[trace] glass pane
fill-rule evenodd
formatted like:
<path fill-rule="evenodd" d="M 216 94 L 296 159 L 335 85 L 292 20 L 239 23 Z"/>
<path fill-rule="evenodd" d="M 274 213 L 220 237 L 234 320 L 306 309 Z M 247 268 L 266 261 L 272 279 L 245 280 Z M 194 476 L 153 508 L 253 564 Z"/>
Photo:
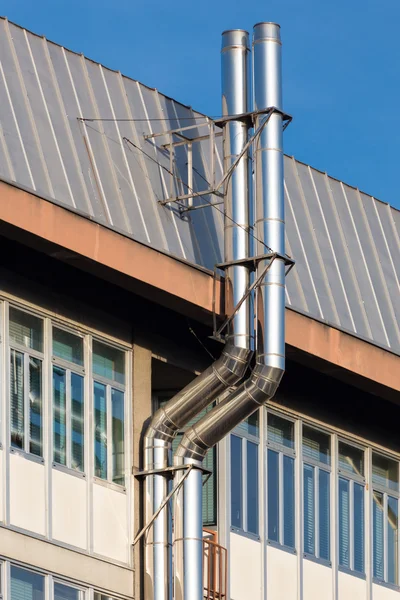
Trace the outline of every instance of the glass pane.
<path fill-rule="evenodd" d="M 350 569 L 350 500 L 349 495 L 350 481 L 340 478 L 339 479 L 339 564 Z"/>
<path fill-rule="evenodd" d="M 63 465 L 67 465 L 66 454 L 66 374 L 65 370 L 54 366 L 53 369 L 53 460 L 58 463 Z"/>
<path fill-rule="evenodd" d="M 340 469 L 357 475 L 364 476 L 364 451 L 358 448 L 349 445 L 339 441 L 339 467 Z"/>
<path fill-rule="evenodd" d="M 76 364 L 82 366 L 83 364 L 83 339 L 64 330 L 53 327 L 53 354 L 62 359 Z"/>
<path fill-rule="evenodd" d="M 107 414 L 106 391 L 106 386 L 95 381 L 94 384 L 95 431 L 95 476 L 103 479 L 107 479 Z"/>
<path fill-rule="evenodd" d="M 330 474 L 320 468 L 319 473 L 319 531 L 319 557 L 326 560 L 330 560 Z"/>
<path fill-rule="evenodd" d="M 39 318 L 14 308 L 10 306 L 9 331 L 10 341 L 41 352 L 43 351 L 43 321 Z"/>
<path fill-rule="evenodd" d="M 240 435 L 245 435 L 249 434 L 259 438 L 259 410 L 258 410 L 246 419 L 235 428 L 235 432 L 236 432 Z"/>
<path fill-rule="evenodd" d="M 364 488 L 361 484 L 354 483 L 353 485 L 354 501 L 353 499 L 354 507 L 354 570 L 361 573 L 364 573 Z"/>
<path fill-rule="evenodd" d="M 381 455 L 373 453 L 372 462 L 372 478 L 373 484 L 385 487 L 398 492 L 399 486 L 399 463 L 396 461 Z"/>
<path fill-rule="evenodd" d="M 83 377 L 71 372 L 71 433 L 72 437 L 71 444 L 71 468 L 81 471 L 84 471 L 84 382 Z"/>
<path fill-rule="evenodd" d="M 124 393 L 118 390 L 112 389 L 111 391 L 112 413 L 112 448 L 113 470 L 112 478 L 113 482 L 123 486 L 125 482 L 124 440 Z"/>
<path fill-rule="evenodd" d="M 294 459 L 287 456 L 283 456 L 283 493 L 284 505 L 283 510 L 284 512 L 283 537 L 284 535 L 283 544 L 287 546 L 295 548 L 295 534 L 294 499 Z"/>
<path fill-rule="evenodd" d="M 303 495 L 304 507 L 304 552 L 314 555 L 315 553 L 315 508 L 314 477 L 314 467 L 308 465 L 304 465 Z"/>
<path fill-rule="evenodd" d="M 10 354 L 10 403 L 11 439 L 11 446 L 22 449 L 24 448 L 24 364 L 24 356 L 23 354 L 11 349 Z"/>
<path fill-rule="evenodd" d="M 268 493 L 268 540 L 279 542 L 279 453 L 268 449 L 267 460 L 267 471 Z"/>
<path fill-rule="evenodd" d="M 293 450 L 294 446 L 294 423 L 278 416 L 272 414 L 268 414 L 268 441 L 276 443 L 284 446 Z"/>
<path fill-rule="evenodd" d="M 216 525 L 216 492 L 217 488 L 216 471 L 216 448 L 212 447 L 207 453 L 202 465 L 213 473 L 211 475 L 203 485 L 203 525 L 205 526 Z M 207 477 L 203 476 L 203 483 Z"/>
<path fill-rule="evenodd" d="M 42 361 L 33 357 L 29 357 L 29 396 L 30 418 L 30 445 L 29 452 L 38 456 L 42 456 L 42 434 L 43 430 L 42 417 Z"/>
<path fill-rule="evenodd" d="M 242 499 L 243 493 L 242 464 L 242 439 L 234 435 L 231 435 L 231 525 L 243 529 L 243 510 Z"/>
<path fill-rule="evenodd" d="M 258 445 L 247 440 L 247 531 L 258 535 Z"/>
<path fill-rule="evenodd" d="M 34 572 L 11 565 L 10 569 L 11 571 L 11 600 L 44 600 L 45 593 L 44 590 L 44 577 Z"/>
<path fill-rule="evenodd" d="M 307 426 L 303 426 L 303 437 L 302 442 L 303 456 L 305 459 L 310 458 L 316 461 L 326 464 L 330 464 L 330 436 L 313 428 Z"/>
<path fill-rule="evenodd" d="M 93 342 L 93 373 L 121 384 L 124 384 L 125 380 L 125 366 L 124 368 L 125 353 L 122 351 L 102 343 L 95 340 Z"/>
<path fill-rule="evenodd" d="M 54 582 L 54 600 L 79 600 L 80 594 L 80 590 L 66 585 Z"/>
<path fill-rule="evenodd" d="M 398 584 L 398 499 L 388 496 L 387 505 L 387 522 L 388 564 L 388 582 L 394 584 Z"/>
<path fill-rule="evenodd" d="M 383 494 L 375 491 L 373 493 L 373 577 L 383 580 L 384 578 L 384 513 Z"/>

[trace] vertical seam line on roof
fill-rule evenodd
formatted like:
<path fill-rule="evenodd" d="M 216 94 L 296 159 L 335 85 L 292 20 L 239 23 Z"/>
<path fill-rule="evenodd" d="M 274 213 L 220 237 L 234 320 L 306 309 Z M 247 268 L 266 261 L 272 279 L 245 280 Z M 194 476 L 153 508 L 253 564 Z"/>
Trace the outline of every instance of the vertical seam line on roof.
<path fill-rule="evenodd" d="M 35 62 L 32 51 L 27 34 L 26 30 L 24 30 L 24 34 L 29 53 L 32 63 L 37 83 L 42 101 L 49 124 L 50 128 L 54 141 L 58 156 L 68 189 L 73 206 L 76 208 L 76 206 L 72 191 L 60 150 L 58 142 L 45 98 Z"/>
<path fill-rule="evenodd" d="M 11 53 L 13 57 L 15 68 L 22 91 L 23 101 L 28 117 L 30 127 L 31 127 L 36 144 L 38 153 L 48 187 L 51 196 L 54 197 L 54 191 L 51 182 L 39 137 L 29 100 L 28 94 L 25 85 L 18 58 L 9 27 L 7 19 L 4 23 L 6 34 L 8 40 Z"/>
<path fill-rule="evenodd" d="M 317 200 L 317 201 L 322 218 L 329 243 L 337 272 L 344 297 L 353 328 L 357 334 L 357 331 L 347 296 L 342 277 L 341 273 L 333 246 L 331 236 L 327 224 L 321 201 L 317 190 L 312 171 L 311 167 L 308 167 L 312 183 Z"/>
<path fill-rule="evenodd" d="M 353 227 L 364 265 L 365 269 L 372 293 L 377 310 L 383 331 L 388 346 L 390 349 L 390 344 L 380 310 L 379 304 L 376 296 L 375 291 L 368 268 L 367 264 L 361 244 L 357 228 L 356 227 L 353 216 L 344 186 L 342 181 L 341 185 L 351 220 Z"/>
<path fill-rule="evenodd" d="M 383 272 L 381 263 L 375 243 L 364 207 L 359 189 L 357 187 L 357 194 L 362 216 L 371 244 L 381 282 L 381 287 L 389 309 L 397 336 L 397 342 L 400 343 L 400 334 L 395 313 Z M 375 204 L 374 197 L 368 196 L 369 200 Z M 381 313 L 382 322 L 384 323 L 383 317 Z M 383 232 L 383 238 L 385 241 L 385 236 Z"/>
<path fill-rule="evenodd" d="M 142 91 L 141 86 L 138 81 L 136 83 L 141 100 L 144 112 L 146 116 L 148 129 L 152 135 L 153 129 L 150 121 L 146 104 L 143 95 Z M 165 246 L 166 250 L 170 252 L 168 236 L 166 234 L 163 236 L 165 240 Z M 160 230 L 164 235 L 164 225 L 160 216 Z M 157 205 L 162 210 L 164 208 L 159 205 L 158 200 L 155 193 L 153 188 L 153 195 L 156 199 Z M 164 181 L 161 167 L 159 167 L 160 177 L 164 185 Z M 150 175 L 149 173 L 149 180 L 151 183 Z M 157 158 L 155 154 L 155 160 Z M 164 189 L 165 191 L 165 184 Z"/>
<path fill-rule="evenodd" d="M 82 167 L 79 160 L 72 133 L 69 121 L 66 117 L 67 113 L 56 75 L 53 63 L 50 55 L 49 46 L 47 40 L 43 38 L 44 55 L 45 54 L 56 95 L 59 105 L 69 143 L 74 160 L 77 176 L 80 181 L 88 210 L 90 215 L 94 216 L 93 208 L 91 204 L 89 195 L 82 172 Z"/>
<path fill-rule="evenodd" d="M 131 188 L 136 202 L 142 223 L 145 234 L 148 242 L 150 242 L 150 238 L 148 232 L 145 221 L 143 217 L 143 213 L 139 202 L 132 176 L 127 159 L 118 124 L 115 119 L 116 117 L 106 80 L 105 81 L 104 70 L 100 64 L 100 71 L 113 117 L 116 131 L 120 144 L 121 152 L 127 171 Z M 122 197 L 122 203 L 126 211 L 125 203 Z M 129 222 L 129 216 L 127 215 L 128 224 Z M 110 158 L 111 161 L 111 155 Z"/>
<path fill-rule="evenodd" d="M 180 234 L 176 220 L 178 218 L 176 215 L 174 210 L 169 207 L 163 209 L 166 210 L 170 213 L 180 247 L 181 247 L 182 254 L 185 259 L 187 259 L 187 255 L 185 252 L 185 250 Z M 154 90 L 155 98 L 155 103 L 158 107 L 159 115 L 163 118 L 164 126 L 167 127 L 167 121 L 162 113 L 158 90 Z M 168 198 L 168 186 L 166 185 L 164 173 L 162 168 L 160 166 L 160 172 L 161 172 L 164 189 L 164 193 Z"/>
<path fill-rule="evenodd" d="M 7 167 L 10 175 L 10 179 L 16 181 L 15 173 L 13 167 L 11 159 L 6 142 L 3 127 L 0 121 L 0 134 L 1 146 L 3 150 L 7 164 Z"/>
<path fill-rule="evenodd" d="M 312 287 L 315 297 L 318 308 L 320 312 L 320 318 L 324 320 L 324 315 L 321 307 L 313 278 L 311 273 L 309 264 L 308 260 L 298 226 L 296 216 L 294 212 L 290 195 L 290 194 L 285 181 L 285 186 L 289 205 L 293 218 L 297 234 L 302 251 L 305 265 L 309 275 Z M 307 310 L 309 311 L 308 305 L 306 301 Z M 303 295 L 305 295 L 303 290 Z"/>
<path fill-rule="evenodd" d="M 394 236 L 396 240 L 399 251 L 400 253 L 400 235 L 397 231 L 397 229 L 393 214 L 394 214 L 394 209 L 389 205 L 387 205 L 387 209 L 389 210 L 389 218 L 394 235 Z"/>
<path fill-rule="evenodd" d="M 124 78 L 119 71 L 119 83 L 123 100 L 128 116 L 132 120 L 129 124 L 135 144 L 140 148 L 140 143 L 136 127 L 133 121 L 133 117 L 124 81 Z M 150 181 L 150 177 L 145 162 L 143 153 L 139 150 L 137 153 L 133 152 L 134 157 L 144 176 L 146 187 L 149 193 L 149 198 L 154 198 L 154 192 Z M 168 247 L 163 229 L 157 209 L 154 202 L 150 200 L 149 205 L 153 213 L 155 220 L 157 223 L 161 238 L 163 241 L 163 247 L 167 248 Z M 137 86 L 137 82 L 132 82 L 132 84 Z M 149 239 L 149 243 L 151 244 L 153 240 Z M 138 199 L 140 203 L 140 198 L 138 198 Z"/>
<path fill-rule="evenodd" d="M 28 159 L 22 137 L 17 118 L 15 113 L 14 108 L 8 86 L 3 68 L 2 62 L 0 60 L 0 70 L 1 74 L 4 84 L 9 104 L 13 117 L 14 122 L 18 135 L 19 140 L 25 160 L 27 169 L 30 177 L 33 189 L 36 190 L 36 188 L 33 176 Z M 16 182 L 15 173 L 14 178 Z"/>
<path fill-rule="evenodd" d="M 301 282 L 296 267 L 290 271 L 289 278 L 296 280 L 295 281 L 295 286 L 297 287 L 299 296 L 303 301 L 303 308 L 306 312 L 310 312 Z M 286 247 L 289 255 L 293 257 L 293 253 L 291 247 L 289 238 L 285 230 L 285 237 Z M 287 285 L 285 287 L 287 290 Z"/>
<path fill-rule="evenodd" d="M 334 213 L 339 233 L 341 237 L 341 241 L 347 263 L 353 280 L 353 284 L 356 292 L 360 309 L 363 316 L 364 323 L 371 339 L 373 339 L 372 332 L 367 313 L 363 301 L 361 292 L 353 265 L 353 261 L 351 260 L 347 244 L 346 237 L 344 233 L 341 220 L 335 202 L 333 192 L 330 186 L 330 178 L 325 172 L 324 176 L 326 188 L 331 201 L 332 209 Z M 342 189 L 342 191 L 346 202 L 346 198 Z"/>
<path fill-rule="evenodd" d="M 88 149 L 91 155 L 89 158 L 90 163 L 94 166 L 89 168 L 89 173 L 90 179 L 92 179 L 91 170 L 94 170 L 93 174 L 97 181 L 93 187 L 93 192 L 95 196 L 99 195 L 99 200 L 102 205 L 105 212 L 106 220 L 108 220 L 109 225 L 114 226 L 113 222 L 105 197 L 105 195 L 96 162 L 87 130 L 86 121 L 80 121 L 79 124 L 80 128 L 88 146 Z M 80 118 L 83 118 L 82 110 L 79 99 L 66 54 L 65 50 L 62 46 L 62 51 L 66 67 L 75 99 L 80 113 Z M 98 181 L 99 190 L 96 191 L 97 185 Z"/>
<path fill-rule="evenodd" d="M 106 161 L 110 169 L 113 181 L 115 193 L 127 231 L 132 234 L 130 222 L 118 183 L 118 179 L 116 175 L 115 169 L 106 137 L 103 122 L 99 120 L 98 124 L 101 141 L 100 144 L 103 147 Z M 88 69 L 85 57 L 82 55 L 80 58 L 81 60 L 83 72 L 90 98 L 97 118 L 101 118 L 99 110 Z M 101 76 L 101 65 L 94 63 L 94 69 L 98 68 L 100 71 L 100 78 Z M 107 205 L 108 203 L 107 198 L 106 197 Z"/>
<path fill-rule="evenodd" d="M 297 161 L 293 160 L 293 165 L 296 180 L 302 202 L 304 213 L 306 217 L 311 238 L 317 259 L 328 298 L 334 315 L 337 320 L 337 323 L 341 325 L 340 319 L 338 315 L 335 303 L 332 294 L 319 246 L 314 230 L 312 219 L 311 219 L 305 195 L 301 182 L 297 166 Z M 310 269 L 311 271 L 311 264 Z"/>

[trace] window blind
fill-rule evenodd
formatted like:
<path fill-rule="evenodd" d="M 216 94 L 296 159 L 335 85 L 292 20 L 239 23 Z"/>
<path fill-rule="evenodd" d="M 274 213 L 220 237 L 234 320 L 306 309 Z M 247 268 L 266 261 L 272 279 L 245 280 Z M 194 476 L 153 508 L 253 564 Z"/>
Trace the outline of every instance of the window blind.
<path fill-rule="evenodd" d="M 354 482 L 353 494 L 354 514 L 354 570 L 363 574 L 365 569 L 364 562 L 364 524 L 365 520 L 364 507 L 364 486 Z"/>
<path fill-rule="evenodd" d="M 13 566 L 11 566 L 11 600 L 44 600 L 44 577 L 28 570 Z"/>
<path fill-rule="evenodd" d="M 23 346 L 42 352 L 43 350 L 43 321 L 39 318 L 19 310 L 13 307 L 10 307 L 9 326 L 9 336 L 11 341 Z"/>
<path fill-rule="evenodd" d="M 318 492 L 319 512 L 319 558 L 326 560 L 330 560 L 330 473 L 321 469 L 319 471 L 319 488 Z"/>
<path fill-rule="evenodd" d="M 295 547 L 295 529 L 294 500 L 295 493 L 294 484 L 294 458 L 284 455 L 283 458 L 283 496 L 284 504 L 283 509 L 284 513 L 283 538 L 283 544 L 289 547 Z"/>
<path fill-rule="evenodd" d="M 304 532 L 304 552 L 314 555 L 315 553 L 315 514 L 314 491 L 314 467 L 308 465 L 304 465 L 303 478 L 303 488 Z"/>
<path fill-rule="evenodd" d="M 350 568 L 350 511 L 350 481 L 339 477 L 339 565 Z"/>
<path fill-rule="evenodd" d="M 381 493 L 374 491 L 373 494 L 373 573 L 374 577 L 383 580 L 384 578 L 384 519 L 383 496 Z"/>

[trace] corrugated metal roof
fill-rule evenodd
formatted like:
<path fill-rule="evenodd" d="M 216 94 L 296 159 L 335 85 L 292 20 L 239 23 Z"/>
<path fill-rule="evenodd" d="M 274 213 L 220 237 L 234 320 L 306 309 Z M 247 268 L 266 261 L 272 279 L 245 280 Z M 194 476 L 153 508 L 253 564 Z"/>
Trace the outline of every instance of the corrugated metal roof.
<path fill-rule="evenodd" d="M 223 258 L 223 217 L 220 210 L 208 208 L 181 214 L 174 205 L 162 206 L 158 202 L 168 197 L 169 156 L 160 146 L 169 139 L 146 140 L 144 136 L 193 123 L 193 117 L 202 117 L 199 113 L 135 81 L 0 18 L 0 177 L 13 181 L 159 250 L 210 269 Z M 296 266 L 287 279 L 287 304 L 292 308 L 400 354 L 400 211 L 291 158 L 285 157 L 287 252 L 296 259 Z M 193 146 L 194 190 L 202 189 L 210 176 L 208 141 Z M 177 172 L 186 181 L 186 150 L 182 147 L 177 150 Z M 216 178 L 220 177 L 222 170 L 222 150 L 217 144 Z M 111 119 L 88 122 L 78 118 Z M 190 136 L 201 135 L 203 131 L 193 130 Z M 201 197 L 194 202 L 205 203 Z"/>

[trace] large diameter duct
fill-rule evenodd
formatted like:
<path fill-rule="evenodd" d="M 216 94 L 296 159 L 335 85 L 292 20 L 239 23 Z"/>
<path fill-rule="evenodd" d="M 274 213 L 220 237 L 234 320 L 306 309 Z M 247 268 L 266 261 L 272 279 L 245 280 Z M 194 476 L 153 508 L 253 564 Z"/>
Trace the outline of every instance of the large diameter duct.
<path fill-rule="evenodd" d="M 285 268 L 284 259 L 276 258 L 258 290 L 257 326 L 257 363 L 249 378 L 236 390 L 195 425 L 186 432 L 176 453 L 174 461 L 176 465 L 191 464 L 197 469 L 189 474 L 178 497 L 175 515 L 175 530 L 180 542 L 177 568 L 183 578 L 183 595 L 177 596 L 178 600 L 200 600 L 203 596 L 203 586 L 200 557 L 202 548 L 201 531 L 202 518 L 201 495 L 201 480 L 198 469 L 207 451 L 221 440 L 241 422 L 274 396 L 284 372 L 284 346 Z M 280 112 L 275 112 L 266 126 L 256 143 L 255 161 L 256 165 L 256 190 L 257 230 L 261 241 L 284 257 L 283 153 L 282 144 L 282 116 Z M 271 23 L 260 23 L 254 27 L 253 49 L 254 55 L 254 95 L 257 112 L 274 106 L 282 112 L 281 87 L 281 47 L 279 26 Z M 261 276 L 266 261 L 260 260 L 256 273 Z M 256 130 L 267 116 L 259 114 L 257 118 Z M 261 243 L 259 249 L 260 254 L 265 254 L 265 246 Z"/>
<path fill-rule="evenodd" d="M 144 471 L 150 473 L 145 477 L 144 494 L 144 522 L 148 523 L 161 505 L 169 490 L 169 481 L 165 469 L 170 465 L 172 443 L 177 433 L 195 416 L 229 388 L 239 383 L 245 375 L 251 355 L 250 326 L 248 303 L 244 302 L 236 314 L 228 334 L 228 340 L 220 358 L 198 377 L 155 413 L 145 435 L 144 444 Z M 145 537 L 144 563 L 145 573 L 145 600 L 170 600 L 172 596 L 171 526 L 169 512 L 167 507 L 162 510 Z M 225 240 L 225 262 L 248 258 L 248 173 L 247 168 L 248 156 L 246 153 L 240 160 L 225 191 L 228 197 Z M 244 113 L 248 110 L 247 89 L 249 41 L 247 31 L 226 32 L 222 58 L 227 74 L 223 82 L 224 94 L 224 114 Z M 247 142 L 247 130 L 242 123 L 231 122 L 227 128 L 224 143 L 228 168 Z M 237 303 L 247 289 L 249 278 L 247 267 L 235 266 L 228 269 L 229 289 L 226 300 L 230 307 Z M 190 503 L 198 504 L 195 513 L 201 512 L 201 471 L 189 474 L 197 481 L 197 487 L 191 489 Z M 202 538 L 202 521 L 194 521 L 188 516 L 186 530 L 188 537 Z M 199 590 L 202 567 L 202 552 L 197 555 L 196 569 L 189 568 L 190 575 Z M 179 583 L 176 587 L 175 598 L 179 598 L 182 594 Z M 190 596 L 191 600 L 195 600 L 195 596 Z"/>
<path fill-rule="evenodd" d="M 202 473 L 198 468 L 191 471 L 177 495 L 175 501 L 174 546 L 175 578 L 175 600 L 203 600 L 202 497 Z M 224 116 L 240 115 L 249 111 L 249 33 L 243 30 L 229 30 L 222 34 L 221 60 L 222 66 L 222 110 Z M 248 154 L 246 153 L 238 162 L 225 189 L 225 256 L 227 262 L 249 258 L 249 201 Z M 240 119 L 227 121 L 224 130 L 224 170 L 226 173 L 241 153 L 248 140 L 248 126 Z M 234 265 L 226 269 L 226 312 L 230 315 L 249 287 L 249 271 L 247 266 Z M 228 341 L 237 348 L 249 349 L 252 345 L 252 316 L 247 299 L 234 316 L 228 336 Z M 202 457 L 197 463 L 190 459 L 188 463 L 201 468 Z M 179 483 L 182 473 L 178 471 L 175 478 L 175 483 Z M 185 464 L 187 460 L 183 459 L 178 461 L 180 465 Z"/>

